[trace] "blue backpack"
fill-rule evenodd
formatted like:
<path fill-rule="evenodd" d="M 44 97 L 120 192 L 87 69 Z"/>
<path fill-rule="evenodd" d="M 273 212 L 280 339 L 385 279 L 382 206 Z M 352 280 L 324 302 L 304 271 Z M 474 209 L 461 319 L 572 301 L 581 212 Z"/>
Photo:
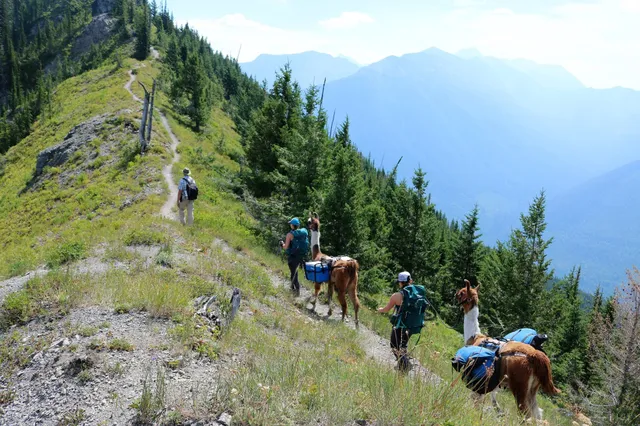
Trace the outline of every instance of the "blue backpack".
<path fill-rule="evenodd" d="M 528 328 L 522 328 L 508 334 L 504 336 L 503 340 L 508 342 L 509 341 L 513 341 L 525 343 L 530 345 L 536 349 L 543 351 L 542 346 L 549 337 L 545 334 L 538 334 L 535 330 Z"/>
<path fill-rule="evenodd" d="M 401 291 L 403 298 L 403 302 L 395 314 L 390 317 L 390 321 L 394 327 L 407 329 L 413 334 L 419 333 L 424 325 L 424 316 L 428 303 L 426 299 L 426 291 L 424 286 L 412 284 L 404 287 Z"/>
<path fill-rule="evenodd" d="M 290 256 L 302 259 L 308 255 L 309 249 L 309 244 L 308 233 L 306 229 L 302 228 L 291 231 L 293 238 L 290 246 L 286 253 Z"/>
<path fill-rule="evenodd" d="M 457 371 L 462 373 L 462 377 L 467 387 L 477 393 L 484 394 L 492 391 L 498 386 L 500 377 L 499 371 L 498 352 L 479 346 L 465 346 L 457 351 L 455 356 L 452 360 L 452 367 Z"/>

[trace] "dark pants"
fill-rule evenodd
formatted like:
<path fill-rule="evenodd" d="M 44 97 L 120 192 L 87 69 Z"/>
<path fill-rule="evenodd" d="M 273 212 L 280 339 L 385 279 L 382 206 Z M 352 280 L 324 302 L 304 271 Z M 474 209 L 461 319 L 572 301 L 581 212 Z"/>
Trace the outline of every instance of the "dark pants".
<path fill-rule="evenodd" d="M 300 289 L 300 284 L 298 278 L 298 268 L 303 261 L 298 258 L 288 258 L 288 265 L 290 270 L 291 288 L 292 290 L 299 291 Z"/>
<path fill-rule="evenodd" d="M 395 357 L 398 362 L 398 366 L 401 371 L 405 371 L 409 369 L 409 360 L 407 354 L 407 346 L 410 338 L 412 334 L 409 330 L 402 328 L 397 328 L 393 327 L 391 332 L 390 341 L 390 345 L 393 351 Z"/>

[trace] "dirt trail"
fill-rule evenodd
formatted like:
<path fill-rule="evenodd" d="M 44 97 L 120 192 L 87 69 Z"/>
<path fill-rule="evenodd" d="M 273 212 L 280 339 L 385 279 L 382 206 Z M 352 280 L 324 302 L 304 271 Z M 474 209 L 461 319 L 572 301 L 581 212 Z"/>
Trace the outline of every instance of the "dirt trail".
<path fill-rule="evenodd" d="M 359 337 L 358 341 L 368 357 L 381 364 L 386 365 L 390 368 L 396 368 L 396 361 L 391 351 L 389 340 L 380 336 L 374 331 L 361 324 L 357 329 Z M 326 303 L 326 296 L 320 296 L 314 308 L 311 302 L 314 293 L 302 286 L 300 296 L 296 298 L 296 306 L 303 306 L 302 311 L 311 318 L 337 322 L 341 321 L 341 308 L 337 301 L 337 295 L 334 296 L 332 317 L 328 317 L 329 307 Z M 434 383 L 440 383 L 442 379 L 438 376 L 419 364 L 417 360 L 413 359 L 410 375 L 414 377 L 421 377 Z M 270 269 L 265 269 L 274 287 L 290 288 L 290 281 L 283 278 L 278 274 Z M 220 239 L 215 239 L 214 244 L 220 247 L 224 252 L 248 259 L 252 262 L 257 263 L 247 255 L 232 248 L 224 241 Z M 355 329 L 355 325 L 352 316 L 348 315 L 345 321 L 346 326 Z M 353 315 L 353 307 L 348 301 L 348 313 Z"/>
<path fill-rule="evenodd" d="M 180 156 L 177 152 L 177 148 L 179 141 L 172 130 L 165 115 L 158 109 L 154 108 L 155 112 L 159 115 L 161 123 L 169 135 L 171 140 L 170 148 L 172 155 L 172 161 L 163 167 L 162 172 L 164 178 L 169 188 L 169 194 L 167 200 L 160 210 L 160 216 L 170 219 L 176 219 L 176 215 L 171 211 L 176 204 L 178 191 L 177 186 L 173 179 L 172 172 L 173 166 L 180 160 Z M 130 93 L 135 101 L 142 103 L 143 101 L 137 96 L 133 92 L 131 88 L 132 84 L 136 81 L 136 77 L 133 73 L 133 70 L 129 70 L 128 73 L 130 77 L 129 81 L 125 84 L 124 88 Z M 152 52 L 154 58 L 158 59 L 158 54 L 155 48 Z"/>

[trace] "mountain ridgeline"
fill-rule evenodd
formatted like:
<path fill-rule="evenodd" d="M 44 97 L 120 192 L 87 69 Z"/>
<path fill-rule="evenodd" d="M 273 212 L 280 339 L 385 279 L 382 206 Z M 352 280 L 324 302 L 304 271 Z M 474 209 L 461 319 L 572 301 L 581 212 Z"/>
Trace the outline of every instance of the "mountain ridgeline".
<path fill-rule="evenodd" d="M 609 292 L 625 278 L 624 271 L 636 261 L 631 254 L 640 251 L 640 246 L 618 212 L 601 210 L 600 197 L 611 196 L 603 185 L 594 191 L 583 191 L 584 201 L 600 217 L 610 217 L 608 230 L 621 244 L 608 244 L 605 232 L 592 232 L 592 222 L 574 221 L 571 228 L 579 235 L 590 235 L 591 242 L 576 252 L 569 232 L 556 233 L 574 212 L 564 201 L 578 187 L 640 157 L 640 93 L 624 88 L 597 90 L 588 88 L 562 67 L 521 60 L 504 60 L 483 56 L 475 50 L 466 50 L 454 55 L 434 48 L 398 57 L 393 56 L 359 69 L 350 76 L 326 83 L 323 106 L 339 122 L 349 115 L 353 141 L 378 165 L 388 170 L 402 157 L 398 173 L 399 178 L 408 178 L 418 165 L 426 171 L 432 200 L 450 217 L 461 218 L 475 203 L 479 205 L 484 242 L 491 245 L 507 236 L 532 197 L 544 187 L 549 199 L 551 236 L 559 236 L 552 246 L 554 265 L 561 274 L 568 273 L 573 265 L 583 265 L 582 287 L 593 292 L 599 284 Z M 640 207 L 627 197 L 621 197 L 614 201 L 629 212 Z M 599 258 L 612 260 L 608 262 L 587 261 Z M 281 64 L 287 60 L 281 55 Z"/>

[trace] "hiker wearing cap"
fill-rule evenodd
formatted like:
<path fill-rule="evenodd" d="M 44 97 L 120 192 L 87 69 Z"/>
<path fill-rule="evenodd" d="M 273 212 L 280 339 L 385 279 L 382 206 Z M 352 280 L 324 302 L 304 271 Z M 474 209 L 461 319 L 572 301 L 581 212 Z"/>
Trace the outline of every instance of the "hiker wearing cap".
<path fill-rule="evenodd" d="M 194 209 L 194 202 L 197 198 L 198 194 L 198 189 L 195 181 L 191 176 L 191 171 L 187 168 L 183 168 L 183 176 L 178 185 L 178 194 L 177 203 L 179 211 L 179 217 L 180 221 L 183 225 L 187 224 L 192 226 L 194 219 L 193 213 Z M 185 220 L 185 209 L 187 214 L 186 223 Z"/>
<path fill-rule="evenodd" d="M 288 259 L 288 264 L 291 275 L 291 288 L 298 296 L 300 292 L 300 284 L 298 278 L 298 267 L 301 266 L 305 258 L 308 254 L 309 245 L 308 238 L 308 233 L 306 229 L 300 227 L 300 220 L 296 217 L 288 222 L 290 226 L 291 230 L 287 235 L 285 241 L 281 242 L 281 246 L 286 252 Z"/>
<path fill-rule="evenodd" d="M 390 338 L 390 345 L 398 363 L 398 367 L 400 371 L 407 371 L 409 368 L 409 358 L 407 354 L 407 348 L 409 340 L 412 335 L 420 332 L 424 324 L 424 314 L 427 305 L 424 286 L 414 285 L 409 272 L 403 271 L 398 274 L 398 284 L 401 290 L 393 294 L 385 307 L 377 309 L 381 313 L 387 313 L 392 309 L 396 309 L 390 320 L 392 324 L 392 330 Z"/>

